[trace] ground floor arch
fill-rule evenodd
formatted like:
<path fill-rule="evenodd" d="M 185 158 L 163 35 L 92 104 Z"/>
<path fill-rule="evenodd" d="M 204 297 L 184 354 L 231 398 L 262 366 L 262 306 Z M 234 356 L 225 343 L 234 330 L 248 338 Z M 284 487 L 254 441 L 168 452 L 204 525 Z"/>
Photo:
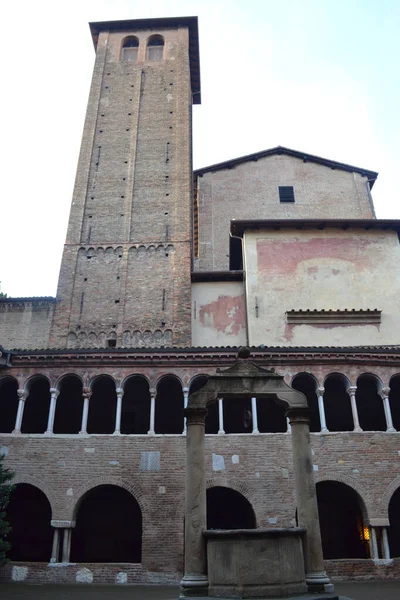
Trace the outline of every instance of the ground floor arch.
<path fill-rule="evenodd" d="M 126 489 L 112 485 L 101 485 L 92 489 L 84 495 L 79 504 L 76 517 L 76 526 L 72 531 L 71 561 L 81 563 L 95 562 L 115 563 L 117 562 L 140 563 L 142 551 L 142 514 L 138 502 Z"/>
<path fill-rule="evenodd" d="M 393 558 L 400 557 L 400 486 L 394 493 L 391 498 L 389 505 L 389 520 L 390 526 L 388 529 L 388 536 L 390 551 L 390 556 Z"/>
<path fill-rule="evenodd" d="M 8 558 L 13 561 L 46 562 L 50 561 L 53 536 L 53 529 L 51 525 L 51 507 L 46 495 L 38 488 L 30 484 L 21 483 L 16 485 L 10 499 L 7 511 L 7 518 L 11 528 L 8 539 L 12 547 L 8 553 Z"/>
<path fill-rule="evenodd" d="M 323 481 L 316 484 L 321 534 L 324 559 L 363 558 L 369 558 L 370 554 L 369 547 L 369 532 L 365 517 L 365 510 L 361 499 L 355 490 L 343 483 L 335 481 Z"/>
<path fill-rule="evenodd" d="M 206 495 L 207 501 L 207 529 L 256 529 L 256 517 L 251 503 L 240 492 L 228 487 L 216 486 L 207 489 Z"/>

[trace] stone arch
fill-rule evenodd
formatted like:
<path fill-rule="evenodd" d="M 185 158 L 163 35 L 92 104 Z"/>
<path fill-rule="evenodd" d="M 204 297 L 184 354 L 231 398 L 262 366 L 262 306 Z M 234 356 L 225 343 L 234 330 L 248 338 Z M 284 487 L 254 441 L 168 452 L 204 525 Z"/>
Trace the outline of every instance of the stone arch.
<path fill-rule="evenodd" d="M 69 508 L 70 512 L 69 517 L 71 521 L 74 521 L 81 501 L 86 494 L 91 490 L 102 485 L 111 485 L 122 488 L 129 492 L 136 500 L 142 512 L 143 522 L 143 530 L 147 519 L 150 520 L 151 506 L 141 485 L 136 482 L 127 481 L 117 476 L 100 476 L 86 481 L 80 486 L 74 490 L 73 503 Z"/>
<path fill-rule="evenodd" d="M 338 473 L 327 473 L 325 474 L 315 473 L 314 478 L 315 484 L 327 481 L 332 481 L 345 484 L 356 492 L 360 499 L 363 512 L 363 516 L 366 522 L 368 522 L 374 513 L 374 504 L 366 501 L 368 497 L 366 489 L 354 478 L 346 474 Z"/>
<path fill-rule="evenodd" d="M 116 391 L 117 385 L 114 377 L 108 374 L 101 374 L 96 376 L 91 380 L 90 385 L 92 392 L 89 403 L 88 419 L 87 426 L 87 432 L 91 434 L 111 434 L 115 431 L 117 399 Z"/>
<path fill-rule="evenodd" d="M 386 488 L 381 498 L 380 507 L 382 512 L 377 516 L 384 518 L 388 518 L 389 514 L 389 506 L 391 499 L 393 495 L 400 486 L 400 476 L 399 476 L 391 482 Z"/>
<path fill-rule="evenodd" d="M 9 556 L 12 561 L 35 562 L 50 562 L 53 535 L 53 530 L 51 525 L 53 510 L 49 498 L 41 488 L 34 484 L 25 481 L 17 483 L 14 478 L 13 484 L 15 484 L 7 509 L 7 516 L 11 529 L 9 535 L 11 545 Z"/>
<path fill-rule="evenodd" d="M 257 528 L 262 521 L 262 509 L 259 505 L 259 500 L 256 493 L 249 489 L 247 485 L 241 481 L 239 481 L 222 476 L 223 477 L 214 477 L 206 479 L 206 490 L 215 487 L 222 487 L 229 488 L 241 494 L 249 503 L 253 509 L 256 521 L 256 526 Z"/>
<path fill-rule="evenodd" d="M 321 431 L 321 426 L 318 402 L 318 395 L 317 390 L 319 386 L 318 380 L 312 373 L 303 371 L 295 374 L 291 379 L 290 386 L 302 392 L 307 398 L 308 405 L 311 412 L 310 417 L 310 432 L 317 432 Z"/>
<path fill-rule="evenodd" d="M 52 383 L 49 377 L 43 374 L 39 373 L 35 373 L 27 378 L 24 383 L 23 388 L 25 392 L 29 393 L 31 384 L 36 380 L 40 378 L 46 379 L 48 382 L 50 388 L 52 384 Z"/>
<path fill-rule="evenodd" d="M 82 377 L 76 373 L 68 372 L 66 372 L 59 376 L 56 381 L 54 387 L 59 390 L 60 389 L 60 385 L 65 378 L 70 377 L 72 376 L 78 378 L 81 382 L 83 387 L 84 383 Z"/>
<path fill-rule="evenodd" d="M 57 498 L 50 487 L 44 481 L 39 478 L 33 476 L 20 473 L 16 472 L 13 478 L 12 483 L 13 485 L 22 484 L 28 484 L 33 486 L 39 489 L 46 497 L 50 505 L 52 518 L 56 513 Z"/>
<path fill-rule="evenodd" d="M 123 486 L 108 483 L 104 483 L 93 487 L 81 496 L 76 506 L 75 518 L 76 525 L 72 533 L 71 558 L 73 562 L 89 562 L 102 563 L 106 562 L 119 563 L 123 562 L 136 563 L 142 563 L 143 525 L 143 512 L 135 496 Z"/>

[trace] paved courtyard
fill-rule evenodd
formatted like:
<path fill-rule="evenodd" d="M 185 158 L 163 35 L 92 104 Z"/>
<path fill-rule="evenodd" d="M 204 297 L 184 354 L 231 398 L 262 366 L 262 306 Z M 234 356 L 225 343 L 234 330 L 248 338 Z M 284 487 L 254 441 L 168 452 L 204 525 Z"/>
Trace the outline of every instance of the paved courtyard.
<path fill-rule="evenodd" d="M 0 600 L 104 600 L 177 600 L 179 593 L 179 588 L 175 586 L 103 586 L 81 585 L 72 586 L 68 585 L 29 585 L 9 584 L 0 586 Z M 400 600 L 400 581 L 383 582 L 378 580 L 369 582 L 345 582 L 336 584 L 336 591 L 343 600 Z"/>

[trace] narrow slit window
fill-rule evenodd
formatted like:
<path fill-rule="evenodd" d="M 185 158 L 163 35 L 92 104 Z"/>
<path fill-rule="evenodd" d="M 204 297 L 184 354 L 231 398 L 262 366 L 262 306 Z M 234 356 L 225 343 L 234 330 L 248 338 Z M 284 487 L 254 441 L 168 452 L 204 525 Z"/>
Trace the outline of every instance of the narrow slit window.
<path fill-rule="evenodd" d="M 149 40 L 147 46 L 147 61 L 162 61 L 163 59 L 164 42 L 164 38 L 159 35 L 153 35 Z"/>
<path fill-rule="evenodd" d="M 281 203 L 295 203 L 294 190 L 293 186 L 279 186 L 279 199 Z"/>
<path fill-rule="evenodd" d="M 134 36 L 130 36 L 125 38 L 123 42 L 122 53 L 122 60 L 125 62 L 130 62 L 137 63 L 138 56 L 139 40 Z"/>

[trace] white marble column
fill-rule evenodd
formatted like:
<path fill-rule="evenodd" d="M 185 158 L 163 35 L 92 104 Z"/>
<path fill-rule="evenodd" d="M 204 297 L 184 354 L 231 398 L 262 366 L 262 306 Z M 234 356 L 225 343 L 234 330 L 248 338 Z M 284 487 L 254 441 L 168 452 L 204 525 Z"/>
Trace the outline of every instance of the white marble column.
<path fill-rule="evenodd" d="M 375 528 L 376 527 L 370 526 L 371 549 L 371 558 L 375 560 L 379 559 L 379 553 L 377 539 Z"/>
<path fill-rule="evenodd" d="M 219 398 L 218 401 L 218 407 L 219 423 L 219 427 L 218 434 L 225 434 L 224 427 L 223 407 L 223 398 Z"/>
<path fill-rule="evenodd" d="M 387 432 L 397 432 L 393 425 L 392 417 L 389 399 L 390 389 L 389 387 L 384 387 L 379 393 L 382 399 L 385 415 L 387 427 Z"/>
<path fill-rule="evenodd" d="M 114 435 L 119 435 L 121 432 L 121 425 L 122 405 L 123 389 L 121 388 L 117 388 L 116 390 L 117 398 L 116 413 L 115 424 L 115 428 Z"/>
<path fill-rule="evenodd" d="M 388 538 L 387 529 L 386 527 L 382 527 L 382 540 L 383 558 L 387 560 L 390 560 L 391 556 L 390 555 L 390 550 Z"/>
<path fill-rule="evenodd" d="M 322 433 L 325 433 L 329 431 L 326 424 L 326 420 L 324 402 L 324 397 L 325 387 L 321 386 L 317 388 L 318 405 L 320 422 L 321 430 Z"/>
<path fill-rule="evenodd" d="M 87 426 L 89 407 L 89 403 L 92 392 L 93 391 L 89 388 L 84 388 L 82 393 L 84 401 L 83 403 L 83 407 L 82 418 L 80 434 L 87 434 Z"/>
<path fill-rule="evenodd" d="M 189 388 L 185 387 L 183 389 L 184 408 L 185 409 L 187 408 L 189 392 Z M 184 422 L 183 433 L 185 436 L 187 428 L 186 417 L 184 417 Z"/>
<path fill-rule="evenodd" d="M 258 424 L 257 403 L 257 399 L 254 397 L 251 398 L 252 418 L 252 422 L 253 428 L 252 433 L 255 434 L 259 433 Z"/>
<path fill-rule="evenodd" d="M 60 541 L 59 530 L 58 528 L 54 528 L 53 538 L 52 551 L 50 562 L 51 563 L 56 563 L 58 562 L 59 550 Z"/>
<path fill-rule="evenodd" d="M 156 390 L 154 389 L 150 389 L 150 422 L 149 427 L 148 434 L 153 435 L 155 434 L 155 404 Z"/>
<path fill-rule="evenodd" d="M 24 409 L 26 399 L 28 394 L 25 390 L 21 389 L 18 389 L 17 393 L 19 398 L 19 402 L 17 412 L 15 426 L 13 433 L 17 433 L 17 434 L 21 433 L 21 429 Z"/>
<path fill-rule="evenodd" d="M 355 386 L 350 386 L 347 390 L 348 393 L 350 397 L 352 414 L 353 418 L 354 429 L 352 430 L 355 432 L 361 432 L 363 431 L 360 425 L 359 420 L 357 407 L 356 400 L 356 395 L 357 387 Z"/>
<path fill-rule="evenodd" d="M 51 396 L 50 403 L 48 418 L 47 428 L 45 432 L 45 434 L 50 435 L 54 434 L 53 433 L 54 421 L 55 417 L 56 405 L 57 399 L 60 393 L 58 389 L 54 388 L 50 388 L 50 392 Z"/>
<path fill-rule="evenodd" d="M 70 557 L 71 535 L 71 528 L 64 528 L 63 542 L 62 561 L 64 563 L 69 563 L 70 561 Z"/>

